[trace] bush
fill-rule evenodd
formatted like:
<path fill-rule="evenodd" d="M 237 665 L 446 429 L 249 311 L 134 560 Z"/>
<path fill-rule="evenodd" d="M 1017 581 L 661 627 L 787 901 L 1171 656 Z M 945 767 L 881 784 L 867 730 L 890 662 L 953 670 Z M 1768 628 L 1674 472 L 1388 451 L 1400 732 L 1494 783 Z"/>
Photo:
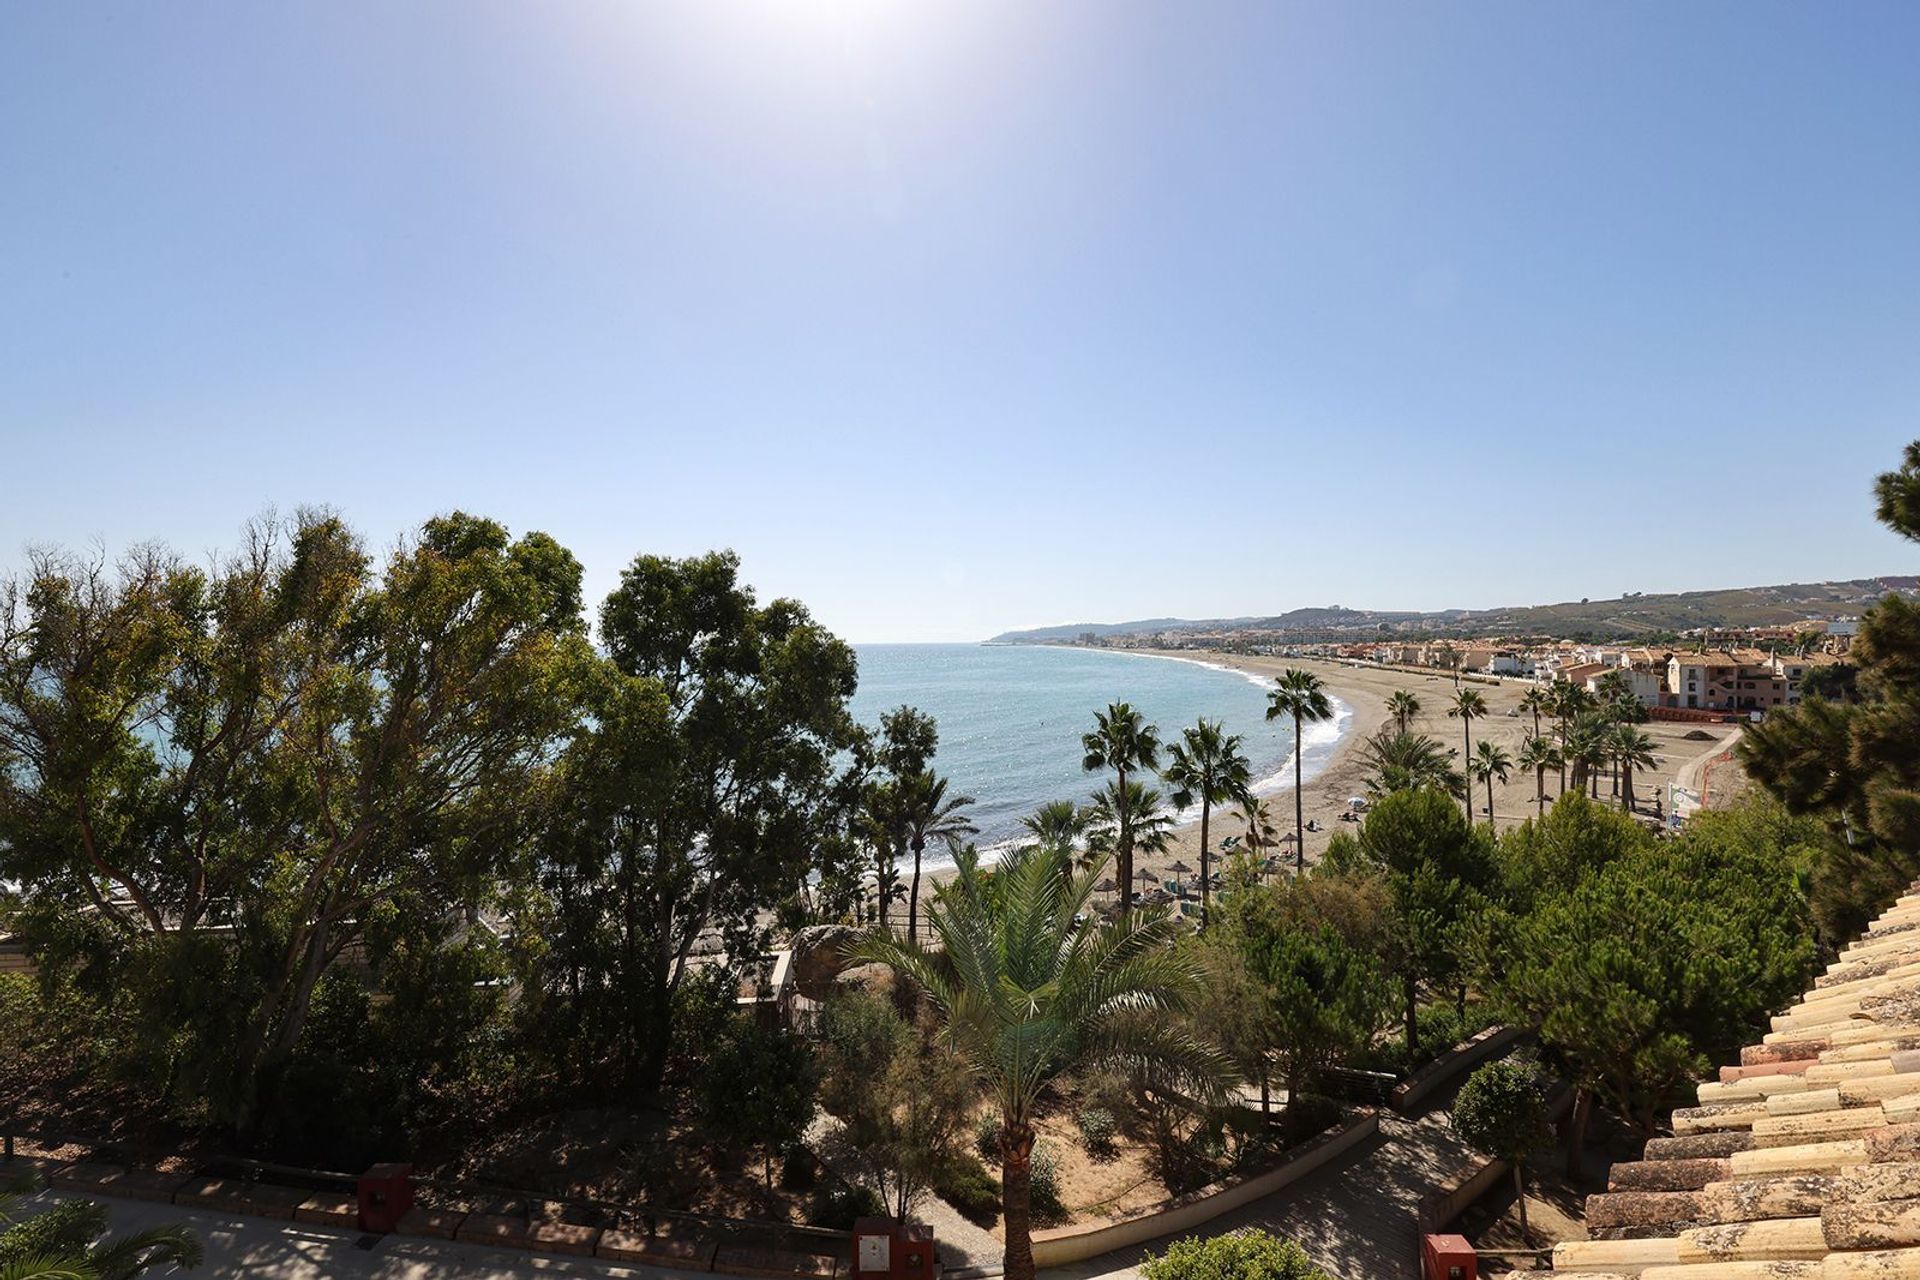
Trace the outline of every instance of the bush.
<path fill-rule="evenodd" d="M 1084 1146 L 1089 1153 L 1098 1155 L 1111 1151 L 1117 1134 L 1117 1124 L 1112 1112 L 1102 1107 L 1084 1107 L 1077 1113 L 1076 1120 Z"/>
<path fill-rule="evenodd" d="M 1001 1185 L 977 1158 L 963 1153 L 957 1156 L 942 1174 L 935 1187 L 936 1194 L 968 1220 L 981 1227 L 991 1227 L 997 1219 L 1001 1205 Z"/>
<path fill-rule="evenodd" d="M 107 1210 L 94 1202 L 82 1200 L 64 1201 L 13 1226 L 0 1233 L 0 1270 L 22 1264 L 33 1258 L 82 1256 L 106 1230 Z"/>
<path fill-rule="evenodd" d="M 850 1230 L 858 1218 L 885 1215 L 885 1208 L 876 1192 L 866 1186 L 841 1184 L 817 1193 L 809 1207 L 808 1223 L 813 1226 L 837 1230 Z"/>
<path fill-rule="evenodd" d="M 1148 1253 L 1140 1267 L 1143 1280 L 1330 1280 L 1326 1273 L 1316 1267 L 1296 1243 L 1259 1230 L 1248 1229 L 1205 1239 L 1191 1238 L 1175 1242 L 1163 1257 Z"/>
<path fill-rule="evenodd" d="M 1034 1217 L 1043 1223 L 1057 1223 L 1065 1221 L 1068 1215 L 1060 1196 L 1059 1177 L 1059 1154 L 1051 1143 L 1041 1141 L 1036 1143 L 1032 1151 L 1030 1171 L 1031 1207 Z"/>
<path fill-rule="evenodd" d="M 819 1172 L 819 1163 L 814 1153 L 803 1144 L 796 1143 L 782 1154 L 781 1187 L 790 1190 L 810 1190 L 817 1184 Z"/>
<path fill-rule="evenodd" d="M 976 1148 L 981 1158 L 999 1161 L 1002 1154 L 1001 1148 L 1003 1128 L 1001 1117 L 989 1111 L 978 1118 L 975 1124 L 974 1135 Z"/>

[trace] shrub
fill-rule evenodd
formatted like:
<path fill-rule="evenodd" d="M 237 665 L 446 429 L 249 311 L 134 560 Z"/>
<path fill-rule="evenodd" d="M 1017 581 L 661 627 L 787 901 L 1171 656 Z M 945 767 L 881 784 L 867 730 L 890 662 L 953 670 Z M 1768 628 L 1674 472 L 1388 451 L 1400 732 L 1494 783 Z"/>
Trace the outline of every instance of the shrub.
<path fill-rule="evenodd" d="M 963 1153 L 956 1157 L 942 1173 L 935 1187 L 936 1193 L 964 1217 L 981 1227 L 991 1227 L 998 1217 L 1001 1204 L 1001 1185 L 977 1158 Z"/>
<path fill-rule="evenodd" d="M 991 1111 L 980 1116 L 976 1122 L 974 1130 L 975 1146 L 981 1158 L 997 1161 L 1001 1158 L 1002 1152 L 1001 1147 L 1003 1128 L 1002 1119 Z"/>
<path fill-rule="evenodd" d="M 870 1188 L 858 1185 L 839 1184 L 816 1194 L 809 1208 L 808 1219 L 809 1225 L 838 1230 L 850 1230 L 858 1218 L 884 1215 L 885 1209 L 878 1195 Z"/>
<path fill-rule="evenodd" d="M 1033 1148 L 1030 1167 L 1031 1205 L 1034 1216 L 1043 1223 L 1056 1223 L 1065 1221 L 1068 1215 L 1060 1196 L 1059 1175 L 1059 1153 L 1050 1142 L 1040 1141 Z"/>
<path fill-rule="evenodd" d="M 1098 1154 L 1108 1152 L 1112 1149 L 1117 1132 L 1117 1124 L 1112 1112 L 1103 1107 L 1092 1106 L 1083 1108 L 1077 1113 L 1076 1120 L 1084 1146 L 1089 1153 Z"/>
<path fill-rule="evenodd" d="M 1148 1253 L 1140 1267 L 1143 1280 L 1330 1280 L 1326 1273 L 1316 1267 L 1296 1243 L 1259 1230 L 1249 1229 L 1204 1239 L 1190 1238 L 1174 1242 L 1163 1257 Z"/>

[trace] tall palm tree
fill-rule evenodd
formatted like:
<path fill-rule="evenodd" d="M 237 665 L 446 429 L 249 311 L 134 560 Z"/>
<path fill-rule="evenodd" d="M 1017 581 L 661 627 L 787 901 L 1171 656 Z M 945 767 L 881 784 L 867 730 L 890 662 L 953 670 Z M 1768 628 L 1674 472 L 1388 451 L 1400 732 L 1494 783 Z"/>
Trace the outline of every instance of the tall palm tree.
<path fill-rule="evenodd" d="M 1533 719 L 1533 737 L 1538 738 L 1541 733 L 1543 713 L 1550 714 L 1554 706 L 1553 695 L 1548 688 L 1535 685 L 1524 694 L 1519 704 L 1522 710 L 1531 714 Z"/>
<path fill-rule="evenodd" d="M 1548 770 L 1564 768 L 1564 761 L 1556 744 L 1549 738 L 1537 735 L 1527 739 L 1518 758 L 1519 767 L 1533 770 L 1536 775 L 1536 798 L 1538 815 L 1544 817 L 1544 779 Z"/>
<path fill-rule="evenodd" d="M 1473 719 L 1485 717 L 1488 713 L 1488 707 L 1482 694 L 1472 688 L 1463 688 L 1457 692 L 1447 713 L 1450 718 L 1458 717 L 1462 722 L 1464 739 L 1462 761 L 1470 765 L 1473 755 L 1470 726 Z M 1465 812 L 1470 826 L 1472 822 L 1470 794 L 1465 802 Z"/>
<path fill-rule="evenodd" d="M 966 837 L 977 833 L 978 827 L 961 812 L 975 802 L 969 795 L 947 796 L 949 779 L 926 768 L 900 780 L 896 789 L 900 823 L 913 863 L 909 902 L 908 939 L 917 942 L 918 902 L 922 871 L 922 855 L 929 841 L 939 841 L 954 851 Z"/>
<path fill-rule="evenodd" d="M 1234 802 L 1247 794 L 1251 786 L 1250 764 L 1242 749 L 1242 737 L 1224 732 L 1220 723 L 1201 718 L 1196 725 L 1183 731 L 1181 740 L 1170 747 L 1168 763 L 1161 776 L 1172 787 L 1171 800 L 1176 808 L 1185 810 L 1197 801 L 1200 806 L 1200 827 L 1201 929 L 1207 927 L 1210 903 L 1210 818 L 1212 805 Z"/>
<path fill-rule="evenodd" d="M 1615 726 L 1611 735 L 1610 750 L 1620 771 L 1622 809 L 1631 812 L 1634 807 L 1633 772 L 1635 768 L 1650 769 L 1657 763 L 1653 753 L 1655 744 L 1649 735 L 1631 724 L 1623 723 Z"/>
<path fill-rule="evenodd" d="M 1034 849 L 1016 853 L 987 880 L 971 854 L 961 856 L 958 877 L 935 894 L 929 922 L 940 949 L 925 950 L 876 933 L 858 950 L 862 958 L 887 964 L 923 991 L 952 1048 L 991 1095 L 1000 1115 L 1005 1235 L 1003 1266 L 1007 1280 L 1034 1280 L 1031 1238 L 1031 1168 L 1036 1104 L 1052 1082 L 1066 1074 L 1115 1065 L 1207 1101 L 1221 1097 L 1232 1073 L 1224 1054 L 1186 1034 L 1174 1017 L 1197 995 L 1200 973 L 1186 953 L 1173 947 L 1177 927 L 1163 911 L 1129 914 L 1107 929 L 1094 924 L 1089 905 L 1104 864 L 1065 878 L 1059 853 Z"/>
<path fill-rule="evenodd" d="M 1468 764 L 1473 776 L 1485 783 L 1487 793 L 1489 826 L 1494 822 L 1493 783 L 1496 778 L 1504 785 L 1508 780 L 1513 761 L 1507 752 L 1497 744 L 1483 739 Z"/>
<path fill-rule="evenodd" d="M 1563 753 L 1572 770 L 1572 784 L 1575 789 L 1588 788 L 1593 798 L 1597 798 L 1597 789 L 1600 770 L 1609 760 L 1609 735 L 1607 723 L 1594 712 L 1585 712 L 1566 726 Z"/>
<path fill-rule="evenodd" d="M 1157 727 L 1146 723 L 1140 713 L 1126 702 L 1116 702 L 1097 714 L 1095 731 L 1083 735 L 1083 769 L 1088 772 L 1112 769 L 1116 775 L 1115 803 L 1119 806 L 1114 816 L 1116 826 L 1114 847 L 1116 869 L 1122 885 L 1121 910 L 1123 917 L 1130 909 L 1129 883 L 1133 875 L 1134 815 L 1127 806 L 1133 794 L 1128 788 L 1129 774 L 1157 769 L 1160 745 Z"/>
<path fill-rule="evenodd" d="M 1249 853 L 1258 858 L 1263 857 L 1263 851 L 1276 843 L 1278 830 L 1272 820 L 1270 805 L 1264 800 L 1252 794 L 1236 798 L 1239 809 L 1238 817 L 1244 828 L 1241 842 Z"/>
<path fill-rule="evenodd" d="M 100 1240 L 107 1228 L 107 1209 L 91 1201 L 76 1201 L 80 1207 L 64 1225 L 60 1239 L 47 1241 L 54 1253 L 15 1259 L 0 1266 L 0 1276 L 8 1280 L 131 1280 L 155 1267 L 196 1268 L 203 1259 L 203 1249 L 196 1235 L 185 1226 L 162 1225 L 128 1235 Z M 20 1199 L 41 1189 L 38 1179 L 24 1176 L 0 1184 L 0 1228 L 28 1225 L 39 1215 L 22 1218 L 16 1212 Z"/>
<path fill-rule="evenodd" d="M 1330 720 L 1335 713 L 1320 677 L 1304 669 L 1288 668 L 1275 681 L 1276 686 L 1268 695 L 1267 720 L 1290 716 L 1293 722 L 1294 738 L 1293 759 L 1295 767 L 1296 847 L 1296 871 L 1304 872 L 1304 800 L 1302 774 L 1304 750 L 1302 725 Z"/>
<path fill-rule="evenodd" d="M 1421 703 L 1415 694 L 1406 690 L 1397 690 L 1389 696 L 1385 706 L 1400 733 L 1410 732 L 1412 720 L 1421 712 Z"/>

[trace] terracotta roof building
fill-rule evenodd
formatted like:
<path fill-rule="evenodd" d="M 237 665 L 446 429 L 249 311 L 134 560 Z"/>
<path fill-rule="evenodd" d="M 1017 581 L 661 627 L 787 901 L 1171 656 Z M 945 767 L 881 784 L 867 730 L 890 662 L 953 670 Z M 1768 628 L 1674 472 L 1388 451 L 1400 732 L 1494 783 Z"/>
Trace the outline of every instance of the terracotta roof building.
<path fill-rule="evenodd" d="M 1799 1002 L 1772 1020 L 1772 1031 L 1698 1091 L 1698 1106 L 1675 1111 L 1672 1137 L 1649 1140 L 1642 1160 L 1612 1166 L 1607 1192 L 1588 1198 L 1588 1241 L 1563 1243 L 1553 1250 L 1554 1273 L 1673 1280 L 1920 1278 L 1920 884 L 1916 886 L 1845 951 Z"/>

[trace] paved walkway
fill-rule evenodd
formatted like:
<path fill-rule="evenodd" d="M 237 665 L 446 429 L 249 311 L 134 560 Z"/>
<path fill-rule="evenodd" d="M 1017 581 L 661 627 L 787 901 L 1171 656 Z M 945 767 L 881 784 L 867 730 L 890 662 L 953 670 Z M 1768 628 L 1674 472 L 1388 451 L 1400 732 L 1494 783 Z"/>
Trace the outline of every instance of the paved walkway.
<path fill-rule="evenodd" d="M 1446 1111 L 1452 1100 L 1449 1094 L 1422 1116 L 1411 1120 L 1383 1113 L 1378 1136 L 1293 1186 L 1219 1217 L 1192 1234 L 1218 1235 L 1243 1227 L 1258 1227 L 1297 1241 L 1336 1280 L 1386 1280 L 1417 1275 L 1416 1211 L 1419 1199 L 1457 1171 L 1472 1155 L 1453 1133 Z M 1095 1276 L 1121 1280 L 1138 1275 L 1138 1264 L 1144 1251 L 1163 1252 L 1175 1237 L 1163 1237 L 1140 1247 L 1122 1250 L 1043 1273 L 1051 1280 L 1092 1280 Z"/>

